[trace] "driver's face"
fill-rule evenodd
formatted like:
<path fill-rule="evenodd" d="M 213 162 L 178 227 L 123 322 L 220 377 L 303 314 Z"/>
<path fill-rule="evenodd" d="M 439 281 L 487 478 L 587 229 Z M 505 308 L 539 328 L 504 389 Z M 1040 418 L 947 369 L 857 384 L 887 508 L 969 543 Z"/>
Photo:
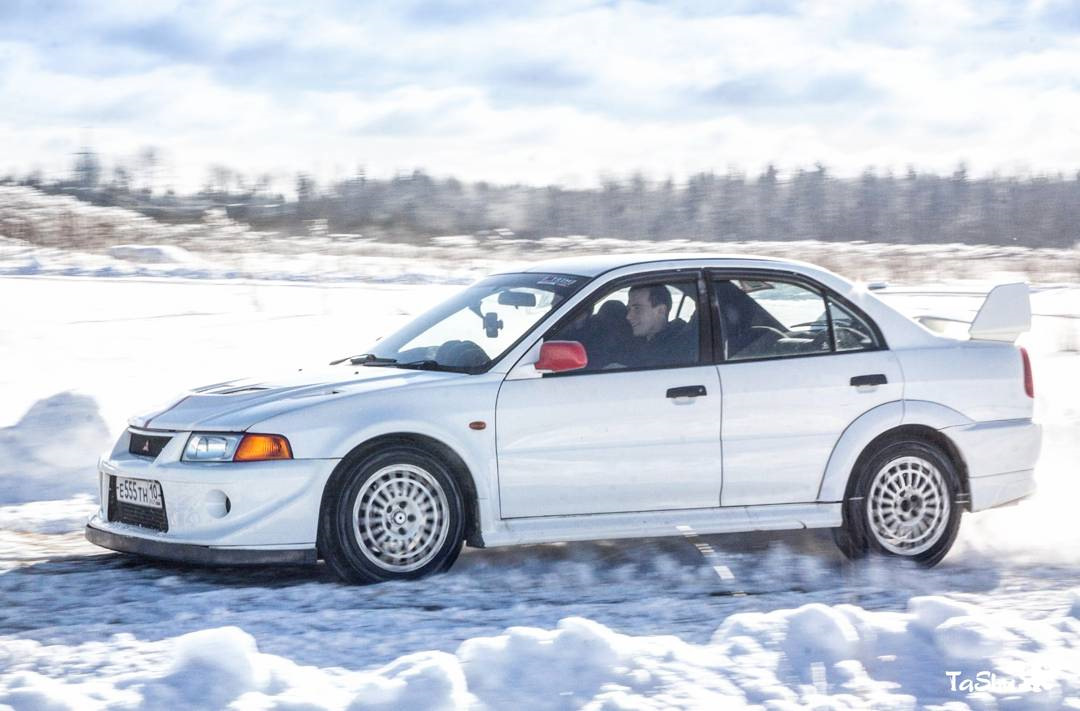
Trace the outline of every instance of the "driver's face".
<path fill-rule="evenodd" d="M 652 307 L 647 290 L 631 290 L 628 297 L 627 312 L 627 320 L 631 326 L 634 336 L 647 338 L 651 338 L 661 331 L 667 322 L 668 309 L 663 303 Z"/>

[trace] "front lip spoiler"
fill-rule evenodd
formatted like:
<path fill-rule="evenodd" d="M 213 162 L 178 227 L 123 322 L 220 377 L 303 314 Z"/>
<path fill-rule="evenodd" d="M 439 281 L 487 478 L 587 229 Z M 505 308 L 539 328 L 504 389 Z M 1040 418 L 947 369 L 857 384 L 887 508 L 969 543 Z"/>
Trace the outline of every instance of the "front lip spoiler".
<path fill-rule="evenodd" d="M 240 549 L 217 548 L 193 544 L 169 543 L 118 534 L 100 529 L 88 524 L 85 529 L 85 537 L 91 543 L 115 551 L 135 554 L 163 560 L 211 565 L 314 564 L 318 561 L 315 548 L 278 550 Z"/>

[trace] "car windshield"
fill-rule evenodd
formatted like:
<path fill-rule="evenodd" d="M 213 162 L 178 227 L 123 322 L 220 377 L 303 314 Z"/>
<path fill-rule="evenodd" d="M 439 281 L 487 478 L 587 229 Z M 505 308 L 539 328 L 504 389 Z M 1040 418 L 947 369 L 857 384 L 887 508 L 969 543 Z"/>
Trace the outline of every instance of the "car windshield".
<path fill-rule="evenodd" d="M 493 276 L 479 281 L 445 302 L 418 317 L 395 333 L 381 340 L 364 355 L 353 358 L 352 362 L 372 366 L 415 368 L 476 372 L 484 371 L 530 331 L 538 322 L 588 281 L 584 276 L 524 273 Z"/>

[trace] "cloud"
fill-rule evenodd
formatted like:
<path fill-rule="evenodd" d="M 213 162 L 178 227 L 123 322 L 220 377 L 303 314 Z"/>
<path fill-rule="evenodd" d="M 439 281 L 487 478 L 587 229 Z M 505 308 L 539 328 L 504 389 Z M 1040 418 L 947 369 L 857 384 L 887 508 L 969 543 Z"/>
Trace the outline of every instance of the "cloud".
<path fill-rule="evenodd" d="M 495 0 L 424 0 L 404 4 L 404 19 L 410 24 L 423 26 L 444 27 L 450 28 L 494 19 L 519 18 L 534 16 L 538 12 L 542 12 L 541 4 L 524 3 L 518 4 Z"/>
<path fill-rule="evenodd" d="M 483 120 L 476 120 L 477 111 L 483 109 L 480 99 L 475 92 L 456 90 L 428 91 L 417 89 L 406 89 L 394 92 L 386 97 L 355 109 L 358 119 L 353 125 L 352 134 L 367 137 L 394 138 L 447 137 L 451 135 L 468 135 L 472 131 L 482 128 Z"/>
<path fill-rule="evenodd" d="M 588 83 L 588 76 L 584 72 L 573 69 L 563 62 L 551 60 L 539 61 L 513 61 L 492 68 L 488 75 L 495 86 L 526 86 L 540 89 L 555 90 L 580 87 Z"/>
<path fill-rule="evenodd" d="M 853 73 L 838 73 L 802 80 L 794 80 L 765 75 L 739 78 L 722 82 L 702 92 L 697 98 L 708 103 L 734 108 L 745 107 L 776 107 L 799 110 L 808 106 L 831 105 L 872 100 L 883 95 L 866 77 Z"/>
<path fill-rule="evenodd" d="M 19 170 L 42 164 L 57 176 L 71 163 L 65 147 L 89 139 L 105 155 L 127 155 L 144 145 L 157 145 L 175 156 L 177 183 L 198 182 L 211 161 L 246 170 L 332 172 L 334 164 L 366 164 L 371 175 L 418 167 L 468 178 L 533 182 L 594 180 L 598 174 L 640 169 L 674 176 L 738 164 L 752 171 L 771 161 L 808 165 L 818 160 L 856 174 L 868 164 L 948 168 L 966 157 L 976 173 L 1024 158 L 1034 167 L 1065 168 L 1080 162 L 1080 142 L 1071 124 L 1080 98 L 1074 67 L 1080 65 L 1077 6 L 1064 0 L 832 1 L 826 3 L 680 0 L 669 2 L 567 0 L 528 4 L 447 0 L 388 4 L 347 0 L 200 2 L 40 2 L 0 1 L 0 131 L 9 165 Z"/>
<path fill-rule="evenodd" d="M 557 103 L 582 106 L 590 103 L 597 93 L 602 92 L 602 87 L 594 86 L 589 75 L 563 62 L 551 60 L 512 60 L 485 71 L 477 78 L 480 85 L 484 88 L 495 105 L 504 106 L 539 105 Z"/>
<path fill-rule="evenodd" d="M 1080 32 L 1080 6 L 1073 0 L 1052 0 L 1043 7 L 1039 18 L 1048 29 L 1071 33 Z"/>
<path fill-rule="evenodd" d="M 710 0 L 679 0 L 675 2 L 664 2 L 664 0 L 650 0 L 647 4 L 665 8 L 679 15 L 687 17 L 721 17 L 735 15 L 775 15 L 790 16 L 800 14 L 805 3 L 794 0 L 731 0 L 721 3 Z"/>
<path fill-rule="evenodd" d="M 130 24 L 103 32 L 98 40 L 102 45 L 109 47 L 132 48 L 148 54 L 179 63 L 202 63 L 218 55 L 217 46 L 218 38 L 210 28 L 196 26 L 175 17 L 157 17 L 145 22 Z"/>

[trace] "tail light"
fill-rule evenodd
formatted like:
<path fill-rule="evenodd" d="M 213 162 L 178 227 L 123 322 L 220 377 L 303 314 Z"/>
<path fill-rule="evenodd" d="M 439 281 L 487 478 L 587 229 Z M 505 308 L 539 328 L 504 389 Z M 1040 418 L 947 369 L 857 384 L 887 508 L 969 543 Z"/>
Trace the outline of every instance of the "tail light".
<path fill-rule="evenodd" d="M 1024 347 L 1019 348 L 1023 364 L 1024 386 L 1026 395 L 1030 398 L 1034 398 L 1034 388 L 1032 368 L 1029 355 Z"/>

